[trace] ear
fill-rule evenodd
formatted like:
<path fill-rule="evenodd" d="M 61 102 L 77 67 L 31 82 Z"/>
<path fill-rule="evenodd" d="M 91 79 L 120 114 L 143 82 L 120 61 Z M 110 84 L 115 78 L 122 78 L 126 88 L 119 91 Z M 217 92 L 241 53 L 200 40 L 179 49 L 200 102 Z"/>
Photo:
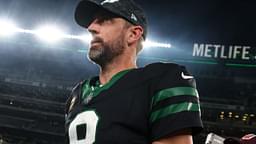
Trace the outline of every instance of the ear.
<path fill-rule="evenodd" d="M 128 37 L 127 41 L 129 45 L 137 41 L 142 37 L 143 33 L 143 28 L 140 26 L 131 26 L 128 30 Z"/>

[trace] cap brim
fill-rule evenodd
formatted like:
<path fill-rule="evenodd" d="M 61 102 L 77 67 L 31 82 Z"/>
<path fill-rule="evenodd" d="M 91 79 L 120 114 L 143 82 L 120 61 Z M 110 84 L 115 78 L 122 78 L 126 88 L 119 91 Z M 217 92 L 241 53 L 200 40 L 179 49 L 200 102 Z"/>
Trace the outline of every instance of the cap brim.
<path fill-rule="evenodd" d="M 77 23 L 78 24 L 83 27 L 88 28 L 89 24 L 93 21 L 94 14 L 96 13 L 99 8 L 99 6 L 95 3 L 91 1 L 87 0 L 82 0 L 84 1 L 80 1 L 76 8 L 75 13 L 75 20 Z"/>

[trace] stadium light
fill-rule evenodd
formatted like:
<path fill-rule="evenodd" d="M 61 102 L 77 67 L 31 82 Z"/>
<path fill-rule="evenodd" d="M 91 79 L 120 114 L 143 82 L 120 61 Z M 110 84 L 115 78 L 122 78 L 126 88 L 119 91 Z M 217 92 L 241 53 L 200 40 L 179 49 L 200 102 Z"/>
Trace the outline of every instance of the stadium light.
<path fill-rule="evenodd" d="M 78 35 L 72 35 L 66 34 L 61 37 L 69 39 L 74 39 L 82 41 L 86 43 L 88 43 L 92 40 L 92 36 L 88 34 Z"/>
<path fill-rule="evenodd" d="M 19 28 L 11 21 L 9 20 L 4 19 L 0 20 L 0 37 L 3 36 L 10 36 L 14 34 L 15 33 L 23 33 L 30 34 L 38 36 L 41 40 L 52 43 L 56 42 L 64 38 L 70 39 L 74 39 L 84 41 L 82 42 L 88 43 L 92 40 L 92 36 L 90 34 L 76 35 L 72 35 L 66 34 L 63 32 L 57 27 L 53 25 L 47 25 L 36 30 L 32 30 Z M 143 44 L 143 45 L 145 48 L 156 47 L 167 48 L 171 48 L 172 46 L 171 44 L 155 42 L 150 40 L 146 40 Z"/>
<path fill-rule="evenodd" d="M 42 27 L 36 30 L 35 30 L 34 34 L 38 36 L 41 39 L 48 42 L 56 42 L 65 37 L 64 33 L 61 30 L 54 26 L 47 25 L 47 26 Z"/>
<path fill-rule="evenodd" d="M 12 21 L 8 20 L 0 20 L 0 36 L 9 36 L 13 34 L 18 31 L 18 29 L 14 23 Z"/>
<path fill-rule="evenodd" d="M 92 36 L 89 34 L 82 34 L 84 35 L 77 36 L 77 40 L 78 39 L 82 41 L 88 43 L 92 40 Z"/>
<path fill-rule="evenodd" d="M 163 43 L 155 42 L 150 40 L 146 40 L 143 44 L 143 46 L 148 48 L 151 47 L 159 47 L 166 48 L 170 48 L 173 46 L 171 44 Z"/>

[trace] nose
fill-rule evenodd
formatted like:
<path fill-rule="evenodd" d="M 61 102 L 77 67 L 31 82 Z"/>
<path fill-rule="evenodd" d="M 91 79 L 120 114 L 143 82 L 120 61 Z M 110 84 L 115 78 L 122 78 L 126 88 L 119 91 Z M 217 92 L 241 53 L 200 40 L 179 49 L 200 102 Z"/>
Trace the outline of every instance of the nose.
<path fill-rule="evenodd" d="M 87 29 L 88 29 L 89 32 L 93 35 L 98 34 L 100 31 L 100 25 L 98 24 L 96 18 L 95 20 L 91 22 Z"/>

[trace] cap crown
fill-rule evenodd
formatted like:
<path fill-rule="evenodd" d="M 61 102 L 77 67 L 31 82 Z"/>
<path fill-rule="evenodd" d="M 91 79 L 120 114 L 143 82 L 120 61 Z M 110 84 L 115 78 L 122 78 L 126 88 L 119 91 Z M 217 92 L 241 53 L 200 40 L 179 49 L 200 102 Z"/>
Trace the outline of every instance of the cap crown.
<path fill-rule="evenodd" d="M 81 0 L 76 9 L 75 15 L 75 19 L 78 24 L 84 27 L 88 28 L 89 24 L 93 21 L 94 14 L 101 9 L 103 9 L 114 14 L 119 17 L 123 18 L 134 25 L 138 25 L 142 27 L 144 31 L 143 36 L 145 40 L 147 33 L 147 21 L 143 9 L 132 0 Z"/>

